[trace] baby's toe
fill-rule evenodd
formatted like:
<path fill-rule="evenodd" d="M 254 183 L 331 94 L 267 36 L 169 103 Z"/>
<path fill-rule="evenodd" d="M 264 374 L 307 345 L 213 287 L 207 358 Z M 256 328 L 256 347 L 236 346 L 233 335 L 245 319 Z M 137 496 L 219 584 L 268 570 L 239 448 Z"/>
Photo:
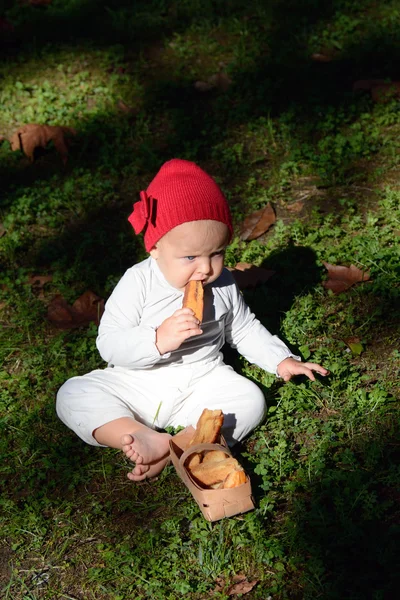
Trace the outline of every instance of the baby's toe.
<path fill-rule="evenodd" d="M 130 456 L 130 460 L 138 465 L 141 465 L 143 462 L 143 457 L 135 451 L 132 452 L 134 453 Z"/>
<path fill-rule="evenodd" d="M 133 443 L 133 439 L 132 435 L 128 434 L 126 434 L 122 436 L 121 441 L 122 445 L 125 446 L 129 445 Z"/>
<path fill-rule="evenodd" d="M 129 459 L 133 462 L 138 463 L 136 464 L 141 464 L 143 461 L 142 457 L 133 449 L 130 447 L 129 446 L 127 451 L 124 451 L 124 453 L 128 459 Z"/>
<path fill-rule="evenodd" d="M 136 465 L 134 469 L 131 469 L 133 470 L 127 474 L 128 478 L 133 481 L 141 481 L 145 479 L 146 479 L 147 473 L 149 469 L 149 465 Z"/>
<path fill-rule="evenodd" d="M 131 473 L 135 475 L 141 475 L 146 473 L 149 471 L 150 467 L 149 465 L 136 464 L 136 466 L 132 469 Z"/>

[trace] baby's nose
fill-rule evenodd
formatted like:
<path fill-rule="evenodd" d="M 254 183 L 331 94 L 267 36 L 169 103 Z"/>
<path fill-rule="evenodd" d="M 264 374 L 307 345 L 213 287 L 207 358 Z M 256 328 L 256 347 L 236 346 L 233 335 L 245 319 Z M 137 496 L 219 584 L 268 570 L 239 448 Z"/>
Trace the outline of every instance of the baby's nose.
<path fill-rule="evenodd" d="M 201 274 L 207 275 L 210 273 L 211 269 L 211 260 L 208 258 L 202 258 L 199 264 L 198 265 L 198 269 Z"/>

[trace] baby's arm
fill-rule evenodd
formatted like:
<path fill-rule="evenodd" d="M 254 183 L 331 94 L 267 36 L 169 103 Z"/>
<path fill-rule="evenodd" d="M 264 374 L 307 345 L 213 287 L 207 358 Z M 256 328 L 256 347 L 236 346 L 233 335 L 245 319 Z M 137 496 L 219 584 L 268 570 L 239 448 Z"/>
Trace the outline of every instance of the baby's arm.
<path fill-rule="evenodd" d="M 313 370 L 325 376 L 329 372 L 322 367 L 313 363 L 302 363 L 300 357 L 295 356 L 285 344 L 276 336 L 271 334 L 260 322 L 251 311 L 244 301 L 242 295 L 234 282 L 225 288 L 230 296 L 231 312 L 226 324 L 226 341 L 235 348 L 250 362 L 259 366 L 269 372 L 274 373 L 287 381 L 294 375 L 304 374 L 314 381 Z"/>
<path fill-rule="evenodd" d="M 230 273 L 228 274 L 233 283 L 222 288 L 228 296 L 228 302 L 230 309 L 225 325 L 225 329 L 226 341 L 251 363 L 259 366 L 266 371 L 277 374 L 277 367 L 284 360 L 291 357 L 300 361 L 300 357 L 295 357 L 288 347 L 276 336 L 271 334 L 258 320 L 244 301 L 243 297 L 235 283 Z"/>
<path fill-rule="evenodd" d="M 96 341 L 101 357 L 110 364 L 130 368 L 148 368 L 160 361 L 161 357 L 156 345 L 156 332 L 155 328 L 140 323 L 146 296 L 146 282 L 144 274 L 138 269 L 131 268 L 126 272 L 117 285 L 108 300 L 99 327 L 98 336 Z"/>

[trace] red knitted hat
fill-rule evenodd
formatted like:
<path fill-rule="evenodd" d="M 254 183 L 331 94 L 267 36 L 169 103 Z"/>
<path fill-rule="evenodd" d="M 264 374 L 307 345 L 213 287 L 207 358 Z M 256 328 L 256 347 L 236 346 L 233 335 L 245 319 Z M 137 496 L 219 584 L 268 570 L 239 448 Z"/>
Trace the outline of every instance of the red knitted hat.
<path fill-rule="evenodd" d="M 137 234 L 143 232 L 146 251 L 150 251 L 160 239 L 169 231 L 175 227 L 186 222 L 201 220 L 215 220 L 226 224 L 232 237 L 233 230 L 229 208 L 226 200 L 218 185 L 209 175 L 193 162 L 179 159 L 172 159 L 164 164 L 151 182 L 146 191 L 140 192 L 140 200 L 134 204 L 132 213 L 128 219 Z"/>

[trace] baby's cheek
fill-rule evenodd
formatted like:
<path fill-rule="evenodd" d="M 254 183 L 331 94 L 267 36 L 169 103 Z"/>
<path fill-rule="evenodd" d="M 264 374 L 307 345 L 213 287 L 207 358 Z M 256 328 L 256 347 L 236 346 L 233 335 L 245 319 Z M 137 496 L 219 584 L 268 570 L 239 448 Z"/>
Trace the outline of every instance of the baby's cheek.
<path fill-rule="evenodd" d="M 219 275 L 221 272 L 223 268 L 224 264 L 224 257 L 222 256 L 223 257 L 214 258 L 212 262 L 213 271 Z"/>

